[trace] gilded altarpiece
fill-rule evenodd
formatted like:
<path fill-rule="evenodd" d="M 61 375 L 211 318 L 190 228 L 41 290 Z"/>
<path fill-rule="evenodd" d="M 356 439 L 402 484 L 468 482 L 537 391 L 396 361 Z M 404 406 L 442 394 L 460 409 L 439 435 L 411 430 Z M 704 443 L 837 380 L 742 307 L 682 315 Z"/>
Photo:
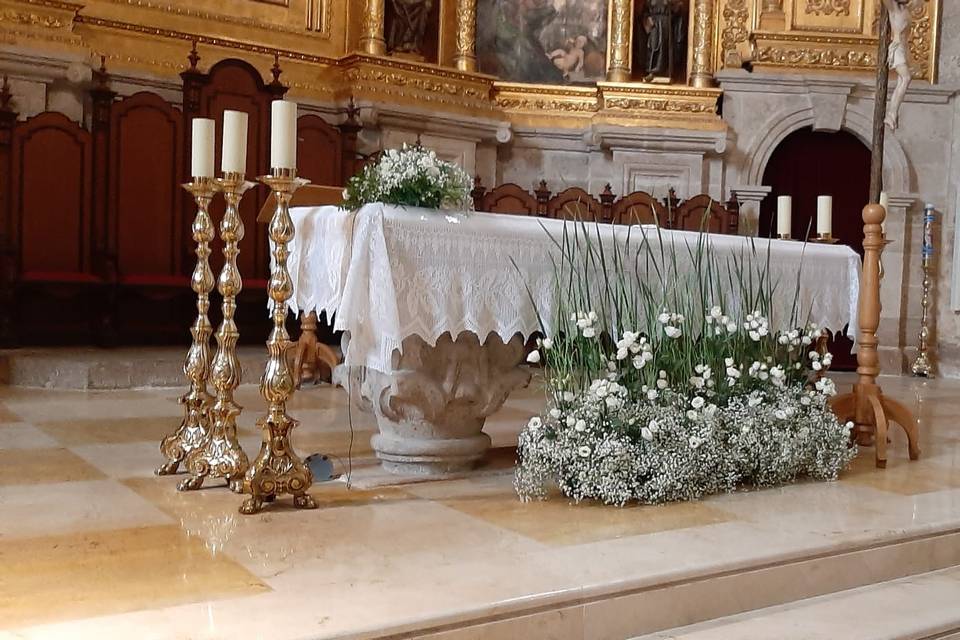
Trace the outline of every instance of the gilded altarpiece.
<path fill-rule="evenodd" d="M 875 68 L 877 45 L 877 21 L 879 13 L 879 0 L 719 0 L 717 55 L 718 67 L 737 67 L 748 57 L 756 68 L 869 72 Z M 914 0 L 911 10 L 910 61 L 915 78 L 935 82 L 940 0 Z"/>
<path fill-rule="evenodd" d="M 720 95 L 712 75 L 723 68 L 740 68 L 748 59 L 756 69 L 826 70 L 867 73 L 875 65 L 877 0 L 664 0 L 675 14 L 672 22 L 658 22 L 659 0 L 510 0 L 509 7 L 540 7 L 553 16 L 533 48 L 546 54 L 539 61 L 559 82 L 510 82 L 510 74 L 490 75 L 490 52 L 484 43 L 490 27 L 477 21 L 488 0 L 431 0 L 431 24 L 438 25 L 436 52 L 426 56 L 391 55 L 385 23 L 389 0 L 0 0 L 0 42 L 30 50 L 56 50 L 93 61 L 104 55 L 108 68 L 117 72 L 174 78 L 188 66 L 187 53 L 194 42 L 205 65 L 226 58 L 243 58 L 269 79 L 275 60 L 293 97 L 345 104 L 350 101 L 432 107 L 440 111 L 525 124 L 580 127 L 590 123 L 607 122 L 707 129 L 723 129 L 718 113 Z M 934 80 L 939 0 L 916 0 L 910 40 L 911 61 L 916 78 Z M 660 41 L 682 44 L 687 50 L 672 52 L 670 72 L 648 73 L 649 57 L 637 56 L 638 48 Z M 515 36 L 533 38 L 521 20 Z M 582 23 L 591 16 L 603 23 L 591 27 Z"/>

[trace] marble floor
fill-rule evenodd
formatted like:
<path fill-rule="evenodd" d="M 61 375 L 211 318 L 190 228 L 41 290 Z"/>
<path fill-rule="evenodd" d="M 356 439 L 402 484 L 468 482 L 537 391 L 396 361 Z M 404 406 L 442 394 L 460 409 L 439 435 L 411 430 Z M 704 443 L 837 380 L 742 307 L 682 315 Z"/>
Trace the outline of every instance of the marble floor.
<path fill-rule="evenodd" d="M 368 442 L 374 428 L 370 415 L 348 411 L 344 392 L 324 386 L 303 389 L 289 405 L 302 424 L 294 439 L 300 453 L 324 452 L 353 472 L 351 487 L 341 480 L 315 485 L 318 511 L 295 511 L 285 499 L 260 515 L 245 517 L 236 512 L 241 499 L 217 483 L 192 494 L 176 492 L 177 477 L 154 477 L 158 440 L 180 422 L 176 389 L 77 392 L 0 387 L 0 638 L 270 639 L 420 637 L 442 640 L 525 638 L 619 640 L 960 565 L 960 381 L 885 378 L 885 391 L 910 405 L 921 417 L 923 459 L 910 464 L 900 432 L 894 434 L 888 470 L 876 470 L 866 449 L 837 483 L 804 483 L 760 492 L 745 491 L 692 503 L 619 509 L 593 505 L 573 506 L 561 498 L 527 505 L 515 500 L 510 471 L 518 427 L 543 404 L 537 388 L 518 393 L 488 425 L 496 450 L 484 470 L 467 479 L 399 484 L 377 472 Z M 242 443 L 253 454 L 260 440 L 252 425 L 262 408 L 255 386 L 240 389 Z M 936 578 L 960 591 L 960 571 L 946 572 Z M 770 638 L 815 637 L 771 632 Z"/>

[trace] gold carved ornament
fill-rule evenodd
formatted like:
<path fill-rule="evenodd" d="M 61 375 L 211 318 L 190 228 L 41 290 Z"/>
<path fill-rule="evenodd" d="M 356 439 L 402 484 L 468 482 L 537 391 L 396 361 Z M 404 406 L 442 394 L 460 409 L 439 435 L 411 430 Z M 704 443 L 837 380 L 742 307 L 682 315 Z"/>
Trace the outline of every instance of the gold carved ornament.
<path fill-rule="evenodd" d="M 933 32 L 931 26 L 931 17 L 926 3 L 922 2 L 911 8 L 911 23 L 908 38 L 911 67 L 913 71 L 913 76 L 920 79 L 932 79 L 930 71 L 930 61 L 932 46 Z"/>
<path fill-rule="evenodd" d="M 721 59 L 724 65 L 739 67 L 740 63 L 737 55 L 738 45 L 748 41 L 749 33 L 747 25 L 749 18 L 749 9 L 747 5 L 747 0 L 729 0 L 723 5 L 722 14 L 724 26 L 721 32 L 720 41 Z"/>
<path fill-rule="evenodd" d="M 850 0 L 806 0 L 805 13 L 809 15 L 825 15 L 850 16 Z"/>
<path fill-rule="evenodd" d="M 606 102 L 606 107 L 615 109 L 652 111 L 676 113 L 715 113 L 715 108 L 709 104 L 696 102 L 646 98 L 608 98 Z"/>
<path fill-rule="evenodd" d="M 0 12 L 0 22 L 9 22 L 21 25 L 51 29 L 62 29 L 66 24 L 61 20 L 55 17 L 42 15 L 34 13 L 23 13 L 13 10 L 4 10 Z"/>
<path fill-rule="evenodd" d="M 757 54 L 757 62 L 764 62 L 782 65 L 795 66 L 822 67 L 838 67 L 856 69 L 867 69 L 875 66 L 875 54 L 865 51 L 858 50 L 838 51 L 805 47 L 795 48 L 788 48 L 776 46 L 758 47 Z"/>

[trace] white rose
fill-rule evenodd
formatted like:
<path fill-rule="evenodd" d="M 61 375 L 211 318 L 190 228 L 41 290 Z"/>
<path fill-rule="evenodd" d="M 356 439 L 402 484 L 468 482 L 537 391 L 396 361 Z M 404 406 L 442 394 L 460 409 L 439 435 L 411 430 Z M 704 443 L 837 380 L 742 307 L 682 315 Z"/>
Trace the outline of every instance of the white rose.
<path fill-rule="evenodd" d="M 533 350 L 528 355 L 526 359 L 528 363 L 535 364 L 540 363 L 541 359 L 540 354 L 538 350 Z"/>
<path fill-rule="evenodd" d="M 581 432 L 585 431 L 587 426 L 585 421 L 581 419 L 576 421 L 575 427 L 574 427 L 576 431 Z"/>
<path fill-rule="evenodd" d="M 552 339 L 548 337 L 543 339 L 542 338 L 541 345 L 543 349 L 548 350 L 552 348 L 553 344 L 553 343 Z"/>
<path fill-rule="evenodd" d="M 594 328 L 590 326 L 583 329 L 582 334 L 584 338 L 591 338 L 595 337 L 596 333 Z"/>
<path fill-rule="evenodd" d="M 642 438 L 648 442 L 653 440 L 653 435 L 652 431 L 648 428 L 644 426 L 641 431 Z"/>
<path fill-rule="evenodd" d="M 682 330 L 678 327 L 667 325 L 664 329 L 666 335 L 672 339 L 676 339 L 682 335 Z"/>
<path fill-rule="evenodd" d="M 585 445 L 578 448 L 578 454 L 582 457 L 589 457 L 591 453 L 591 451 L 589 447 Z"/>
<path fill-rule="evenodd" d="M 539 429 L 542 425 L 542 419 L 538 416 L 532 416 L 528 422 L 527 427 L 531 430 L 535 430 Z"/>
<path fill-rule="evenodd" d="M 705 402 L 704 398 L 697 396 L 691 402 L 691 406 L 695 409 L 700 409 L 704 406 Z"/>

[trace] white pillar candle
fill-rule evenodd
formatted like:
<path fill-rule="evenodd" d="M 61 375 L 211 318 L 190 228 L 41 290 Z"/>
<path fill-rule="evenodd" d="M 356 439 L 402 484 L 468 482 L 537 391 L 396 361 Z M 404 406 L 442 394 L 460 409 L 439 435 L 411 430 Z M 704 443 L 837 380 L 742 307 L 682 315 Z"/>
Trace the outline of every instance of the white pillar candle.
<path fill-rule="evenodd" d="M 198 178 L 210 178 L 214 176 L 215 123 L 212 119 L 200 118 L 193 118 L 192 123 L 192 137 L 191 148 L 192 152 L 191 165 L 191 176 Z"/>
<path fill-rule="evenodd" d="M 246 162 L 248 115 L 244 112 L 226 110 L 223 114 L 222 148 L 221 169 L 223 173 L 246 173 Z"/>
<path fill-rule="evenodd" d="M 889 197 L 886 191 L 881 191 L 879 199 L 879 203 L 884 209 L 885 216 L 883 221 L 881 224 L 881 231 L 885 236 L 886 223 L 887 217 L 889 214 Z"/>
<path fill-rule="evenodd" d="M 277 100 L 272 103 L 271 122 L 271 158 L 270 167 L 276 169 L 296 169 L 297 143 L 297 103 L 281 100 Z"/>
<path fill-rule="evenodd" d="M 777 234 L 781 236 L 788 236 L 791 234 L 792 220 L 792 200 L 791 196 L 779 196 L 777 200 Z"/>
<path fill-rule="evenodd" d="M 817 234 L 827 236 L 832 235 L 832 196 L 818 196 L 817 205 Z"/>

